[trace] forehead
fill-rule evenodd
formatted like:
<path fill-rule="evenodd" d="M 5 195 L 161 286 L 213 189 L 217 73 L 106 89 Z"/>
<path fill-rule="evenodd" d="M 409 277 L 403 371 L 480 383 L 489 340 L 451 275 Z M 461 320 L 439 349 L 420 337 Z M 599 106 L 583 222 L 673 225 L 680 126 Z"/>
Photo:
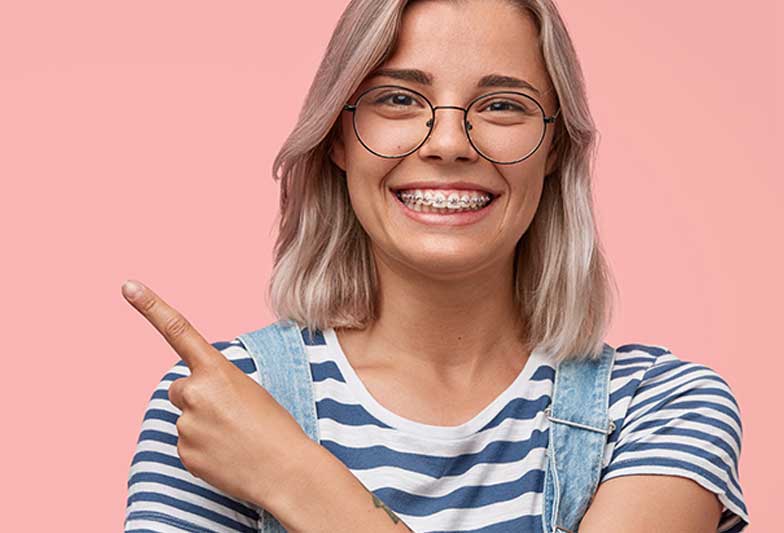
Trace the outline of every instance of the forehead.
<path fill-rule="evenodd" d="M 533 20 L 521 9 L 504 0 L 418 0 L 408 5 L 404 12 L 396 46 L 383 66 L 399 68 L 416 68 L 433 74 L 433 87 L 459 88 L 473 86 L 481 78 L 489 74 L 497 74 L 523 78 L 544 92 L 549 88 L 548 78 L 539 49 L 537 30 Z"/>

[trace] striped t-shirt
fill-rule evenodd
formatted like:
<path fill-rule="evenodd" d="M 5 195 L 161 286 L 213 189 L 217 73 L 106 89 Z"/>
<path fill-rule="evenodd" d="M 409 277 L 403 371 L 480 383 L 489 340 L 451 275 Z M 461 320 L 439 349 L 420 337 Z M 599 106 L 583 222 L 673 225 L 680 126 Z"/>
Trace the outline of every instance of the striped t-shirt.
<path fill-rule="evenodd" d="M 333 328 L 311 336 L 301 330 L 312 375 L 321 443 L 416 533 L 455 532 L 504 533 L 514 531 L 541 532 L 545 455 L 549 432 L 544 410 L 550 402 L 555 370 L 545 354 L 535 349 L 513 383 L 472 419 L 458 426 L 427 425 L 399 416 L 376 401 L 363 384 L 343 352 Z M 611 378 L 610 415 L 617 428 L 607 439 L 600 481 L 626 475 L 659 474 L 687 477 L 717 495 L 724 507 L 717 532 L 740 532 L 747 526 L 748 517 L 737 472 L 742 432 L 739 408 L 727 383 L 711 368 L 682 360 L 662 346 L 629 344 L 618 347 Z M 180 360 L 161 380 L 150 400 L 130 467 L 125 532 L 259 532 L 261 518 L 254 509 L 190 474 L 178 459 L 176 422 L 181 411 L 169 401 L 167 392 L 172 380 L 189 375 L 189 368 Z M 254 360 L 237 339 L 213 344 L 235 365 L 261 384 Z"/>

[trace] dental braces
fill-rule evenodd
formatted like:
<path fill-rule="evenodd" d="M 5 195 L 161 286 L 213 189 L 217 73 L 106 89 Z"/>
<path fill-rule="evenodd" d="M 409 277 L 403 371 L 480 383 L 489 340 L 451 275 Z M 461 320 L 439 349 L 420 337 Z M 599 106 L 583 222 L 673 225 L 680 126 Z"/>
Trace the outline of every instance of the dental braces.
<path fill-rule="evenodd" d="M 484 195 L 476 197 L 467 195 L 460 196 L 456 193 L 451 193 L 447 198 L 441 193 L 433 194 L 429 192 L 423 193 L 418 192 L 414 193 L 399 193 L 399 197 L 405 202 L 412 202 L 416 204 L 438 208 L 458 209 L 463 208 L 480 208 L 485 206 L 492 199 L 489 195 Z"/>

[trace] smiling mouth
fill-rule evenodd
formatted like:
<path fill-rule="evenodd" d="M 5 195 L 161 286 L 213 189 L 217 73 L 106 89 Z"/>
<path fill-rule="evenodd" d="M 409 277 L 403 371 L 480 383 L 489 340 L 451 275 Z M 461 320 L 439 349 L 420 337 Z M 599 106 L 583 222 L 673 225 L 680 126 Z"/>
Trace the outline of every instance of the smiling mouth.
<path fill-rule="evenodd" d="M 391 190 L 397 199 L 409 209 L 419 212 L 449 214 L 470 211 L 479 211 L 485 208 L 495 200 L 496 196 L 488 192 L 457 190 Z"/>

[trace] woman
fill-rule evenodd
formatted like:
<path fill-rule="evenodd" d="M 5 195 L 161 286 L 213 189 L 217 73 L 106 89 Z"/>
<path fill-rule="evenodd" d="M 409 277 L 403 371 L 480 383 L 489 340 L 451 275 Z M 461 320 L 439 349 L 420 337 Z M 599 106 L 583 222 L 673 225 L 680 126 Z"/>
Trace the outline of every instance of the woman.
<path fill-rule="evenodd" d="M 226 439 L 209 461 L 223 461 L 221 469 L 176 456 L 185 444 L 179 408 L 201 409 L 171 379 L 189 375 L 240 374 L 262 383 L 259 360 L 240 339 L 214 345 L 232 364 L 221 365 L 187 351 L 201 341 L 171 342 L 184 358 L 162 380 L 151 401 L 131 469 L 126 531 L 263 531 L 270 513 L 291 531 L 567 531 L 543 519 L 546 463 L 555 370 L 562 361 L 599 358 L 611 314 L 610 275 L 597 239 L 591 202 L 590 169 L 596 139 L 577 58 L 562 21 L 550 0 L 396 0 L 352 0 L 339 22 L 297 124 L 274 164 L 282 186 L 280 229 L 270 290 L 275 314 L 297 323 L 311 370 L 322 454 L 318 460 L 281 418 L 279 432 L 240 428 L 239 415 L 221 402 L 233 395 L 260 396 L 239 378 L 226 378 L 233 393 L 214 393 L 214 404 L 233 414 L 235 431 L 220 431 Z M 739 410 L 728 384 L 710 368 L 683 361 L 661 346 L 629 344 L 614 349 L 609 384 L 609 429 L 602 442 L 601 479 L 580 524 L 581 533 L 636 531 L 741 531 L 749 523 L 737 472 L 741 433 Z M 264 490 L 248 488 L 265 475 L 243 475 L 242 468 L 268 459 L 274 452 L 218 457 L 228 448 L 244 449 L 274 440 L 279 464 Z M 172 319 L 148 311 L 167 308 L 148 291 L 148 304 L 136 306 L 160 329 Z"/>

